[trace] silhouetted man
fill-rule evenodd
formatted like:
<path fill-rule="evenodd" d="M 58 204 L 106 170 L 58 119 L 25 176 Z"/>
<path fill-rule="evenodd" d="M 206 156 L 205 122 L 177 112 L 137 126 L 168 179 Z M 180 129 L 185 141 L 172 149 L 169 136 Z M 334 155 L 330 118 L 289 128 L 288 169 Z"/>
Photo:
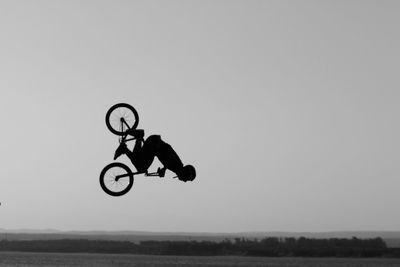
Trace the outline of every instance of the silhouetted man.
<path fill-rule="evenodd" d="M 132 135 L 136 138 L 136 142 L 132 152 L 129 150 L 125 142 L 122 142 L 115 152 L 114 160 L 125 153 L 137 170 L 139 172 L 148 174 L 148 169 L 156 156 L 163 165 L 163 168 L 158 169 L 157 173 L 160 177 L 164 177 L 167 168 L 177 175 L 178 179 L 185 182 L 194 180 L 196 176 L 195 168 L 191 165 L 184 166 L 182 162 L 177 154 L 170 145 L 163 141 L 159 135 L 150 135 L 144 142 L 144 130 L 134 130 Z"/>

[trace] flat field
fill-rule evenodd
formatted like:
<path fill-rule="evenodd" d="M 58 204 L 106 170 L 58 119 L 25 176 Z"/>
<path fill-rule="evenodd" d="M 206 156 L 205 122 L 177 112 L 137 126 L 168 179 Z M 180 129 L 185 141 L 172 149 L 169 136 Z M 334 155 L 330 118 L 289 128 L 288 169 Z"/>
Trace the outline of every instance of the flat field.
<path fill-rule="evenodd" d="M 390 267 L 400 266 L 400 259 L 370 259 L 324 258 L 275 258 L 253 257 L 219 256 L 215 257 L 183 256 L 162 256 L 140 255 L 89 254 L 61 253 L 31 253 L 9 252 L 0 252 L 0 267 L 7 267 L 58 266 L 97 266 L 101 267 L 106 266 L 164 266 L 168 267 L 177 266 L 209 266 L 207 267 L 244 266 L 248 267 L 263 266 L 273 267 L 277 266 L 292 267 L 298 266 L 321 267 L 348 267 L 352 266 L 367 267 L 374 267 L 379 266 L 386 267 Z"/>

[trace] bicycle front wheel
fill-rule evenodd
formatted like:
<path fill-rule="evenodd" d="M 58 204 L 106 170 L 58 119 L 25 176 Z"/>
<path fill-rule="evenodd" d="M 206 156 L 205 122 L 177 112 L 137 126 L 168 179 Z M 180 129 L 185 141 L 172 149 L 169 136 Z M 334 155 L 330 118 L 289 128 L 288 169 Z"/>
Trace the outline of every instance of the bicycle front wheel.
<path fill-rule="evenodd" d="M 107 127 L 113 134 L 124 136 L 129 129 L 136 129 L 139 122 L 139 117 L 137 112 L 134 107 L 128 104 L 124 103 L 120 103 L 114 105 L 107 111 L 105 119 Z"/>
<path fill-rule="evenodd" d="M 134 179 L 133 174 L 129 168 L 129 167 L 122 163 L 114 162 L 115 163 L 108 164 L 102 171 L 100 175 L 100 184 L 102 189 L 108 194 L 112 196 L 121 196 L 125 194 L 132 188 Z"/>

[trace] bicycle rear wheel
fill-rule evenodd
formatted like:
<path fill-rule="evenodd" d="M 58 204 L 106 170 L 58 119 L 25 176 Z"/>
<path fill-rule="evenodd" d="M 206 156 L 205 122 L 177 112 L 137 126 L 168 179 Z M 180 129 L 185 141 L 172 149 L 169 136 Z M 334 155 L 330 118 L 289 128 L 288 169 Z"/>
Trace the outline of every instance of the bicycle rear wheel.
<path fill-rule="evenodd" d="M 100 175 L 100 184 L 102 189 L 108 194 L 112 196 L 121 196 L 125 194 L 132 188 L 134 180 L 133 174 L 129 168 L 129 167 L 122 163 L 116 162 L 109 164 L 105 167 L 104 167 Z"/>
<path fill-rule="evenodd" d="M 128 104 L 124 103 L 119 103 L 114 105 L 107 111 L 105 119 L 107 127 L 113 134 L 123 136 L 121 135 L 126 135 L 126 131 L 130 129 L 136 129 L 139 122 L 139 117 L 137 112 L 134 107 Z"/>

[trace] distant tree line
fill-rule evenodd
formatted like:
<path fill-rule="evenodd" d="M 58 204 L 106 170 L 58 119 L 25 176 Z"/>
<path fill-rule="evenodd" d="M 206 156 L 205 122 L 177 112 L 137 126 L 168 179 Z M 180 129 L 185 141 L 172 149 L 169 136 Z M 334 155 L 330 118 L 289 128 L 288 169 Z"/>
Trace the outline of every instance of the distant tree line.
<path fill-rule="evenodd" d="M 299 238 L 285 238 L 269 237 L 259 240 L 252 240 L 241 238 L 237 238 L 233 240 L 225 240 L 221 242 L 201 241 L 143 241 L 138 244 L 127 241 L 118 241 L 75 239 L 45 240 L 36 240 L 12 241 L 4 240 L 0 241 L 0 251 L 46 252 L 90 253 L 116 253 L 139 254 L 164 255 L 185 255 L 206 256 L 229 255 L 255 256 L 276 257 L 333 257 L 400 257 L 400 248 L 388 248 L 382 238 L 362 239 L 355 238 L 347 239 L 334 238 L 326 239 L 318 239 L 301 237 Z"/>

